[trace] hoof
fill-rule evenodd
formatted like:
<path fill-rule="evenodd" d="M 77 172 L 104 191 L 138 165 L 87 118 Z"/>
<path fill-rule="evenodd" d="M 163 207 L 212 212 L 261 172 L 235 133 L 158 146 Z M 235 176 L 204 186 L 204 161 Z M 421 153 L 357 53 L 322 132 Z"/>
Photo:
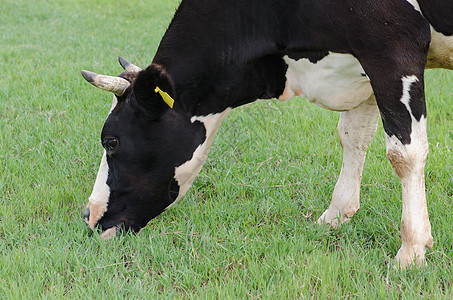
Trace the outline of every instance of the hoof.
<path fill-rule="evenodd" d="M 351 214 L 348 218 L 348 214 L 342 215 L 338 210 L 328 209 L 327 209 L 318 220 L 318 224 L 320 225 L 325 224 L 329 224 L 333 227 L 335 228 L 339 227 L 342 223 L 345 223 L 349 222 L 353 214 Z"/>
<path fill-rule="evenodd" d="M 419 267 L 423 267 L 427 265 L 425 259 L 425 247 L 421 247 L 421 249 L 417 249 L 404 247 L 401 247 L 398 252 L 395 258 L 395 269 L 404 270 L 415 266 Z"/>

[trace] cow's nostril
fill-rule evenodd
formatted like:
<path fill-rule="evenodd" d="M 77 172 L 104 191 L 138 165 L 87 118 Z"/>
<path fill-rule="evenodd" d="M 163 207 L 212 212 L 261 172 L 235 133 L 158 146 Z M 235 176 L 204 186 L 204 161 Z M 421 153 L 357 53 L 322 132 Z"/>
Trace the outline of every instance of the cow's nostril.
<path fill-rule="evenodd" d="M 88 220 L 90 216 L 90 209 L 87 207 L 84 213 L 84 218 Z"/>

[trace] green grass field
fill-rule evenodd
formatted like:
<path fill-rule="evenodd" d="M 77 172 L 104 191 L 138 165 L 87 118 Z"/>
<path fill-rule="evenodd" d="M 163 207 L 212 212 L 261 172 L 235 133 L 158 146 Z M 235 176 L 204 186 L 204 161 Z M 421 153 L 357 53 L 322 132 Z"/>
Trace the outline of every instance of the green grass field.
<path fill-rule="evenodd" d="M 400 246 L 401 191 L 399 181 L 386 158 L 382 125 L 370 147 L 362 181 L 361 208 L 351 222 L 337 229 L 317 225 L 316 220 L 328 206 L 341 165 L 341 149 L 336 133 L 337 114 L 311 105 L 303 98 L 287 102 L 261 101 L 233 110 L 219 131 L 206 164 L 187 196 L 177 205 L 154 220 L 138 235 L 125 235 L 107 242 L 88 229 L 81 217 L 95 178 L 101 155 L 100 131 L 111 104 L 112 95 L 90 86 L 80 75 L 81 68 L 111 75 L 122 73 L 116 57 L 121 56 L 142 67 L 149 64 L 179 1 L 175 0 L 125 1 L 59 1 L 1 0 L 0 8 L 0 299 L 83 298 L 115 299 L 120 298 L 143 299 L 167 298 L 226 299 L 382 298 L 400 299 L 453 297 L 453 232 L 453 157 L 453 73 L 441 70 L 427 71 L 428 130 L 430 149 L 426 171 L 428 205 L 435 244 L 427 253 L 427 267 L 399 272 L 392 268 L 393 259 Z"/>

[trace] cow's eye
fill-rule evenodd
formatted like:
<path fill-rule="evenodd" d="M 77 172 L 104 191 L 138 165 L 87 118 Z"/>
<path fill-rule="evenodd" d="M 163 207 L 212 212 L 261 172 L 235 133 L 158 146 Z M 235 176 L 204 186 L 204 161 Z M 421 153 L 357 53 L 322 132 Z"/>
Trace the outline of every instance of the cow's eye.
<path fill-rule="evenodd" d="M 105 139 L 104 137 L 103 143 L 102 141 L 103 146 L 109 155 L 113 154 L 118 148 L 119 142 L 117 138 L 111 137 L 106 137 Z"/>

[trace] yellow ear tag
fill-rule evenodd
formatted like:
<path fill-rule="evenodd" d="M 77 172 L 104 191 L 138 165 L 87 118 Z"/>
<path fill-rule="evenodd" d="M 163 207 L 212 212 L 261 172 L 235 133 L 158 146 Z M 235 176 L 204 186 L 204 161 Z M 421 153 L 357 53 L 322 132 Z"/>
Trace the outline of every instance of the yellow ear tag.
<path fill-rule="evenodd" d="M 155 90 L 154 90 L 155 92 L 160 94 L 160 95 L 163 99 L 166 104 L 171 108 L 173 108 L 174 101 L 172 97 L 168 95 L 169 94 L 163 91 L 158 87 L 156 86 Z"/>

